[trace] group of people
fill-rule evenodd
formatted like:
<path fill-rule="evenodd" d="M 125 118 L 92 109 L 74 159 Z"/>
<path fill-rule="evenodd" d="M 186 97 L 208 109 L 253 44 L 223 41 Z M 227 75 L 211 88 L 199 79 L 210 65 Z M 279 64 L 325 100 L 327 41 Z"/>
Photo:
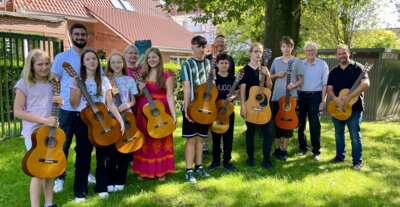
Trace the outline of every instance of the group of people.
<path fill-rule="evenodd" d="M 94 191 L 102 198 L 107 198 L 110 192 L 124 190 L 127 171 L 130 163 L 139 181 L 145 178 L 155 179 L 164 182 L 167 174 L 174 173 L 174 147 L 172 134 L 162 139 L 155 139 L 150 136 L 146 127 L 147 120 L 143 113 L 143 106 L 148 102 L 143 89 L 149 90 L 152 99 L 161 101 L 176 124 L 176 106 L 174 98 L 174 73 L 164 70 L 162 57 L 159 48 L 149 48 L 146 52 L 142 66 L 138 66 L 139 52 L 135 45 L 128 45 L 123 53 L 115 52 L 109 56 L 105 70 L 103 70 L 96 52 L 86 47 L 88 36 L 87 28 L 83 24 L 77 23 L 71 26 L 69 31 L 72 42 L 72 48 L 56 56 L 50 69 L 50 60 L 47 54 L 39 49 L 31 50 L 26 59 L 21 78 L 14 87 L 15 92 L 14 115 L 23 120 L 23 129 L 21 133 L 25 139 L 25 146 L 28 151 L 32 146 L 31 135 L 35 129 L 44 125 L 60 127 L 67 134 L 63 149 L 67 158 L 72 139 L 75 135 L 75 172 L 73 188 L 76 203 L 86 201 L 88 194 L 88 182 L 95 183 Z M 358 170 L 362 168 L 362 149 L 360 129 L 363 107 L 363 92 L 369 85 L 368 75 L 364 77 L 357 89 L 345 96 L 338 96 L 341 89 L 351 87 L 362 70 L 362 66 L 354 61 L 350 60 L 350 49 L 345 45 L 338 45 L 337 56 L 339 63 L 330 73 L 326 62 L 316 57 L 318 48 L 316 43 L 308 41 L 305 45 L 306 60 L 301 60 L 291 55 L 295 44 L 290 37 L 283 37 L 280 43 L 282 56 L 274 59 L 270 70 L 261 64 L 264 47 L 259 43 L 252 44 L 249 51 L 250 62 L 243 67 L 244 74 L 233 97 L 227 97 L 235 79 L 233 58 L 226 53 L 225 37 L 219 34 L 214 41 L 217 46 L 215 77 L 214 81 L 218 89 L 218 99 L 240 99 L 240 116 L 246 119 L 247 113 L 244 105 L 249 96 L 250 87 L 260 85 L 261 76 L 266 75 L 265 87 L 272 89 L 271 105 L 273 117 L 279 107 L 278 100 L 290 89 L 290 95 L 298 100 L 299 127 L 298 131 L 299 147 L 299 155 L 305 155 L 309 148 L 306 140 L 306 116 L 310 123 L 311 147 L 314 158 L 320 161 L 320 142 L 321 138 L 320 111 L 324 109 L 327 94 L 340 106 L 346 105 L 353 97 L 361 96 L 353 108 L 353 112 L 349 120 L 343 122 L 332 117 L 335 128 L 336 156 L 331 162 L 343 162 L 345 157 L 344 126 L 348 125 L 352 142 L 353 169 Z M 186 167 L 185 179 L 191 183 L 197 183 L 196 176 L 206 177 L 210 176 L 209 171 L 221 166 L 221 152 L 223 152 L 222 167 L 229 171 L 236 170 L 231 161 L 235 113 L 229 116 L 229 128 L 224 134 L 212 133 L 212 163 L 207 167 L 203 167 L 203 140 L 208 137 L 210 126 L 194 122 L 188 112 L 189 103 L 194 99 L 196 86 L 205 83 L 211 69 L 210 60 L 213 56 L 205 56 L 207 41 L 203 36 L 194 36 L 191 41 L 193 56 L 183 63 L 179 74 L 184 88 L 184 99 L 182 107 L 182 137 L 186 139 L 184 150 L 184 156 Z M 91 155 L 94 147 L 88 139 L 88 128 L 80 117 L 80 112 L 86 105 L 87 101 L 78 88 L 76 80 L 68 75 L 62 66 L 63 62 L 68 62 L 80 77 L 93 101 L 105 103 L 113 117 L 120 123 L 122 133 L 125 129 L 120 112 L 129 110 L 136 116 L 138 128 L 143 132 L 145 139 L 143 146 L 137 152 L 126 154 L 120 153 L 113 145 L 105 147 L 96 147 L 96 163 L 95 178 L 90 173 Z M 261 129 L 263 155 L 262 166 L 266 168 L 273 167 L 270 156 L 274 137 L 275 149 L 272 154 L 280 160 L 287 161 L 289 140 L 293 135 L 293 130 L 278 129 L 272 118 L 268 123 L 260 125 L 246 121 L 246 135 L 247 165 L 256 166 L 254 139 L 257 125 Z M 53 192 L 62 192 L 66 176 L 65 172 L 57 178 L 45 179 L 32 177 L 30 187 L 31 206 L 40 206 L 40 193 L 43 185 L 45 200 L 45 207 L 53 207 Z M 59 78 L 61 85 L 60 96 L 53 95 L 50 83 L 51 78 Z M 51 117 L 51 103 L 58 103 L 62 105 L 58 117 Z M 288 61 L 294 60 L 295 66 L 291 73 L 290 84 L 286 84 Z M 113 74 L 116 80 L 117 87 L 112 87 L 106 75 Z M 119 93 L 123 103 L 118 106 L 112 96 Z"/>

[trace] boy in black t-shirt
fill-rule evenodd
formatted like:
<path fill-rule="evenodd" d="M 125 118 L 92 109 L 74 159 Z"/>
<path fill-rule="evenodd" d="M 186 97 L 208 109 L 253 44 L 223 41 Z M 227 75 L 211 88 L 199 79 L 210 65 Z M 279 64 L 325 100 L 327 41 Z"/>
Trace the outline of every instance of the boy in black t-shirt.
<path fill-rule="evenodd" d="M 233 139 L 234 123 L 234 112 L 229 117 L 229 128 L 225 133 L 221 134 L 212 132 L 212 142 L 213 140 L 212 151 L 213 161 L 208 167 L 209 171 L 220 166 L 221 142 L 221 136 L 223 140 L 223 167 L 228 171 L 232 171 L 235 169 L 231 163 L 230 164 Z M 217 100 L 225 100 L 232 87 L 235 80 L 235 76 L 228 73 L 229 63 L 229 56 L 223 53 L 217 56 L 217 60 L 216 60 L 219 70 L 216 76 L 216 85 L 218 89 L 218 95 Z M 238 91 L 237 89 L 232 97 L 228 97 L 231 101 L 238 96 Z"/>

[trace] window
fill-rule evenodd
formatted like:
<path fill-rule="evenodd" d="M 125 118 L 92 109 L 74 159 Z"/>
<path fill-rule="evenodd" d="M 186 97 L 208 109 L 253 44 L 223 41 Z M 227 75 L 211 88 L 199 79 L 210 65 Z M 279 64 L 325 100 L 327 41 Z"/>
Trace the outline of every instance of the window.
<path fill-rule="evenodd" d="M 134 11 L 134 9 L 130 2 L 128 1 L 130 0 L 111 0 L 111 2 L 115 8 L 120 9 L 131 11 Z"/>
<path fill-rule="evenodd" d="M 6 0 L 0 0 L 0 5 L 3 5 L 4 4 Z"/>

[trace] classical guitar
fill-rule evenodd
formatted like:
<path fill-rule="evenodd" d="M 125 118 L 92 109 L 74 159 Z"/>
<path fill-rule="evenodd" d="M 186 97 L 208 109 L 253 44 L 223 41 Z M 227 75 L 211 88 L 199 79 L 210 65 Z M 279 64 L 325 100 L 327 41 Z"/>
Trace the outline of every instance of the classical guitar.
<path fill-rule="evenodd" d="M 170 115 L 166 113 L 165 108 L 162 102 L 158 100 L 153 100 L 149 91 L 146 85 L 143 89 L 147 102 L 143 107 L 143 113 L 147 120 L 147 130 L 149 135 L 153 138 L 163 138 L 172 134 L 176 127 L 173 119 Z M 136 77 L 138 77 L 140 83 L 145 83 L 139 71 L 135 70 L 134 72 Z"/>
<path fill-rule="evenodd" d="M 214 121 L 212 125 L 211 130 L 216 133 L 221 134 L 225 133 L 228 130 L 229 126 L 229 118 L 231 114 L 232 114 L 234 110 L 234 106 L 231 101 L 231 98 L 234 94 L 236 89 L 239 82 L 242 78 L 244 74 L 244 72 L 242 68 L 238 73 L 237 72 L 236 78 L 225 100 L 218 100 L 216 103 L 218 110 L 218 114 L 216 120 Z"/>
<path fill-rule="evenodd" d="M 80 116 L 83 122 L 84 121 L 88 128 L 88 135 L 90 143 L 95 146 L 100 147 L 108 146 L 116 142 L 122 135 L 121 131 L 121 127 L 118 121 L 111 117 L 107 108 L 104 103 L 98 102 L 94 102 L 91 97 L 87 90 L 85 83 L 81 79 L 68 62 L 64 62 L 62 66 L 70 76 L 76 80 L 77 84 L 81 91 L 88 104 L 80 113 Z"/>
<path fill-rule="evenodd" d="M 188 107 L 188 114 L 194 122 L 206 125 L 213 123 L 217 117 L 217 110 L 216 101 L 218 94 L 218 90 L 214 82 L 213 84 L 216 59 L 216 47 L 217 47 L 214 43 L 212 46 L 212 54 L 211 67 L 208 75 L 207 82 L 202 84 L 195 87 L 194 92 L 194 98 L 191 102 Z"/>
<path fill-rule="evenodd" d="M 130 109 L 127 109 L 127 110 L 120 112 L 122 118 L 124 122 L 125 127 L 125 131 L 121 138 L 115 143 L 115 146 L 118 151 L 122 153 L 130 153 L 136 151 L 142 147 L 144 143 L 145 138 L 143 134 L 138 128 L 136 124 L 136 119 L 132 112 L 127 111 Z M 111 83 L 112 87 L 118 87 L 116 83 L 115 78 L 112 74 L 108 74 L 107 76 Z M 119 94 L 114 94 L 114 97 L 117 103 L 117 106 L 120 106 L 122 104 L 122 100 L 120 94 L 118 93 Z"/>
<path fill-rule="evenodd" d="M 344 106 L 339 106 L 336 102 L 332 100 L 329 104 L 327 108 L 328 113 L 334 118 L 339 120 L 344 121 L 349 119 L 352 113 L 352 107 L 357 101 L 359 97 L 360 96 L 357 96 L 352 99 Z M 348 95 L 356 89 L 359 85 L 362 79 L 365 75 L 373 66 L 373 65 L 372 61 L 368 61 L 364 66 L 361 73 L 360 74 L 350 89 L 345 88 L 340 91 L 338 96 L 344 96 Z"/>
<path fill-rule="evenodd" d="M 290 97 L 290 92 L 291 91 L 286 88 L 286 94 L 279 99 L 279 109 L 275 117 L 275 123 L 279 128 L 287 130 L 291 130 L 297 128 L 298 124 L 298 117 L 295 110 L 296 108 L 297 102 L 295 98 L 291 96 Z M 293 71 L 294 67 L 294 61 L 293 59 L 288 62 L 288 66 L 286 74 L 287 78 L 286 86 L 290 83 L 291 79 L 291 72 Z"/>
<path fill-rule="evenodd" d="M 265 86 L 266 76 L 261 73 L 261 67 L 259 68 L 261 79 L 259 86 L 252 86 L 250 89 L 248 98 L 245 104 L 247 114 L 245 120 L 251 123 L 258 124 L 266 124 L 271 118 L 270 100 L 271 94 L 271 90 Z M 266 48 L 263 55 L 263 60 L 265 66 L 271 57 L 272 53 L 271 49 Z"/>
<path fill-rule="evenodd" d="M 42 178 L 54 178 L 60 175 L 65 171 L 66 167 L 66 158 L 63 149 L 63 145 L 65 141 L 65 134 L 63 130 L 57 127 L 49 126 L 42 126 L 33 132 L 31 136 L 32 142 L 32 147 L 26 154 L 23 159 L 22 164 L 23 171 L 30 176 Z M 50 82 L 52 86 L 53 94 L 55 96 L 59 95 L 60 91 L 60 86 L 59 82 L 56 78 L 52 78 Z M 53 103 L 52 108 L 51 116 L 58 117 L 59 109 L 59 103 Z"/>

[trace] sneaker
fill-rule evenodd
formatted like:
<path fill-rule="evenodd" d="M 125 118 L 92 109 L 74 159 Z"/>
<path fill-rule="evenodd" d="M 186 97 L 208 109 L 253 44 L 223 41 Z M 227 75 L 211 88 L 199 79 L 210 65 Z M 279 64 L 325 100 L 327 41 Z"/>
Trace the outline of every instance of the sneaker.
<path fill-rule="evenodd" d="M 76 197 L 75 199 L 75 203 L 81 203 L 86 201 L 86 198 L 80 198 Z"/>
<path fill-rule="evenodd" d="M 253 159 L 248 159 L 247 161 L 247 165 L 253 167 L 255 166 L 255 160 Z"/>
<path fill-rule="evenodd" d="M 124 189 L 124 185 L 115 185 L 114 187 L 114 191 L 122 191 Z"/>
<path fill-rule="evenodd" d="M 210 174 L 206 172 L 204 168 L 201 166 L 199 167 L 193 171 L 203 177 L 209 177 L 210 175 Z"/>
<path fill-rule="evenodd" d="M 236 170 L 233 164 L 229 163 L 224 163 L 223 166 L 223 168 L 229 172 L 231 172 L 236 171 Z"/>
<path fill-rule="evenodd" d="M 361 171 L 362 169 L 362 164 L 354 164 L 353 166 L 353 170 L 357 171 Z"/>
<path fill-rule="evenodd" d="M 55 181 L 53 189 L 54 193 L 57 193 L 62 191 L 63 190 L 64 180 L 59 178 L 58 177 Z"/>
<path fill-rule="evenodd" d="M 280 148 L 276 148 L 274 152 L 273 151 L 273 155 L 276 159 L 280 159 L 281 149 Z"/>
<path fill-rule="evenodd" d="M 313 159 L 317 161 L 320 161 L 321 159 L 321 158 L 320 154 L 313 154 Z"/>
<path fill-rule="evenodd" d="M 216 168 L 220 167 L 220 163 L 218 162 L 216 162 L 212 161 L 212 162 L 207 168 L 208 170 L 212 170 Z"/>
<path fill-rule="evenodd" d="M 288 155 L 287 151 L 285 151 L 281 150 L 281 152 L 280 156 L 279 156 L 282 161 L 287 161 L 288 157 Z"/>
<path fill-rule="evenodd" d="M 102 193 L 98 193 L 99 197 L 103 199 L 105 199 L 109 197 L 109 193 L 107 192 L 100 192 Z"/>
<path fill-rule="evenodd" d="M 114 185 L 109 185 L 108 184 L 107 189 L 108 192 L 112 192 L 116 191 Z"/>
<path fill-rule="evenodd" d="M 188 170 L 185 174 L 185 179 L 190 183 L 197 183 L 197 181 L 194 176 L 193 174 L 193 170 Z"/>
<path fill-rule="evenodd" d="M 89 173 L 88 176 L 88 183 L 92 184 L 96 184 L 96 178 L 94 176 Z"/>
<path fill-rule="evenodd" d="M 307 151 L 303 150 L 300 149 L 296 154 L 298 156 L 302 156 L 306 155 Z"/>
<path fill-rule="evenodd" d="M 334 164 L 342 162 L 344 162 L 344 159 L 341 159 L 336 157 L 334 158 L 330 161 L 330 162 Z"/>
<path fill-rule="evenodd" d="M 273 167 L 272 163 L 270 162 L 272 161 L 263 161 L 262 166 L 267 169 L 269 169 Z"/>

